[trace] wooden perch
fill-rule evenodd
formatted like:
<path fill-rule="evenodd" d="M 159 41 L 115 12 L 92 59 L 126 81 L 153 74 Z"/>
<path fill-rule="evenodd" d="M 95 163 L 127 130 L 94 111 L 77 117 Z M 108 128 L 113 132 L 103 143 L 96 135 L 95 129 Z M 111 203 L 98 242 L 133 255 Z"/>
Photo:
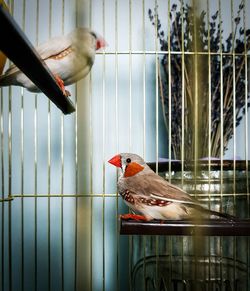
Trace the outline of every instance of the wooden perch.
<path fill-rule="evenodd" d="M 250 220 L 239 220 L 231 221 L 219 219 L 213 219 L 207 220 L 208 219 L 197 222 L 190 220 L 185 220 L 169 221 L 163 222 L 154 220 L 149 222 L 143 222 L 131 220 L 120 220 L 120 234 L 125 235 L 187 235 L 218 236 L 249 236 L 250 232 Z"/>

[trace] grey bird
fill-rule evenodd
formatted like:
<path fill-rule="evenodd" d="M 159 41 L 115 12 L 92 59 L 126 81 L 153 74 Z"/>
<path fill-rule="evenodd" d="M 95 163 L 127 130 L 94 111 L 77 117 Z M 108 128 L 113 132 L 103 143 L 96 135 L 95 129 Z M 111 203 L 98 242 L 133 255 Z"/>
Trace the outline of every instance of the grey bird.
<path fill-rule="evenodd" d="M 182 189 L 168 182 L 153 171 L 150 168 L 141 157 L 135 154 L 127 153 L 122 153 L 115 156 L 111 159 L 108 162 L 122 170 L 118 179 L 117 188 L 124 201 L 132 210 L 141 214 L 142 215 L 130 214 L 120 216 L 125 219 L 132 219 L 149 221 L 153 219 L 162 220 L 170 220 L 189 219 L 197 217 L 208 217 L 212 216 L 221 217 L 225 219 L 233 220 L 236 218 L 228 214 L 215 211 L 204 208 L 201 204 Z"/>
<path fill-rule="evenodd" d="M 106 43 L 104 39 L 96 33 L 87 28 L 83 28 L 79 27 L 74 30 L 65 36 L 61 36 L 52 38 L 46 42 L 38 46 L 36 49 L 41 58 L 49 68 L 55 77 L 59 85 L 64 92 L 65 95 L 70 95 L 69 92 L 64 89 L 64 85 L 66 86 L 72 84 L 85 77 L 90 71 L 94 62 L 96 51 L 106 46 Z M 36 87 L 31 80 L 14 65 L 11 65 L 4 74 L 0 76 L 0 87 L 13 85 L 25 87 L 32 92 L 40 92 L 39 88 Z"/>

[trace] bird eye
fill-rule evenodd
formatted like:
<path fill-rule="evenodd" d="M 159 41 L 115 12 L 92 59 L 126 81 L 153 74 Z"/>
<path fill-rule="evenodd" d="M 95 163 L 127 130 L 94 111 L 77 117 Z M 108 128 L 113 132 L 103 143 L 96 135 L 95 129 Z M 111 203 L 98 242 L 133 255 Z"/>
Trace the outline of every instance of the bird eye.
<path fill-rule="evenodd" d="M 130 157 L 129 159 L 128 157 L 126 160 L 127 163 L 130 163 L 131 161 Z"/>
<path fill-rule="evenodd" d="M 97 39 L 97 35 L 93 32 L 90 32 L 92 36 L 96 39 Z"/>

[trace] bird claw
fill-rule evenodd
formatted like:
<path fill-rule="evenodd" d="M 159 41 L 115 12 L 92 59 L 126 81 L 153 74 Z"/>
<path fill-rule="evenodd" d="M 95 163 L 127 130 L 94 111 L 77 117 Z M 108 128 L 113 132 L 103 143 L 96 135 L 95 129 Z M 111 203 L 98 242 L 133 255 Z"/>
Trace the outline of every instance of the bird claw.
<path fill-rule="evenodd" d="M 63 92 L 66 97 L 72 96 L 71 95 L 71 94 L 68 90 L 64 90 L 64 92 Z"/>
<path fill-rule="evenodd" d="M 131 220 L 141 221 L 139 220 L 143 221 L 147 221 L 146 217 L 142 215 L 133 214 L 129 213 L 130 214 L 126 214 L 120 215 L 120 219 L 126 220 L 133 219 Z"/>
<path fill-rule="evenodd" d="M 69 91 L 65 89 L 64 82 L 59 76 L 55 75 L 55 78 L 58 85 L 62 91 L 65 96 L 67 97 L 71 96 L 70 92 Z"/>

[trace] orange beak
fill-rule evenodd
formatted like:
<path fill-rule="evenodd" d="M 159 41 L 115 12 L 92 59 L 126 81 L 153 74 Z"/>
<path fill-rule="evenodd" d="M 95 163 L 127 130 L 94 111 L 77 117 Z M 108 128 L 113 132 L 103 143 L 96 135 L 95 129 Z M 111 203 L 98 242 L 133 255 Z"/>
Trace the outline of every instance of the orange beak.
<path fill-rule="evenodd" d="M 119 155 L 117 155 L 115 156 L 108 161 L 109 163 L 117 167 L 121 168 L 122 167 L 121 160 L 121 156 Z"/>
<path fill-rule="evenodd" d="M 105 40 L 105 39 L 100 36 L 98 36 L 98 39 L 96 41 L 96 50 L 98 50 L 104 47 L 108 46 L 108 44 Z"/>

